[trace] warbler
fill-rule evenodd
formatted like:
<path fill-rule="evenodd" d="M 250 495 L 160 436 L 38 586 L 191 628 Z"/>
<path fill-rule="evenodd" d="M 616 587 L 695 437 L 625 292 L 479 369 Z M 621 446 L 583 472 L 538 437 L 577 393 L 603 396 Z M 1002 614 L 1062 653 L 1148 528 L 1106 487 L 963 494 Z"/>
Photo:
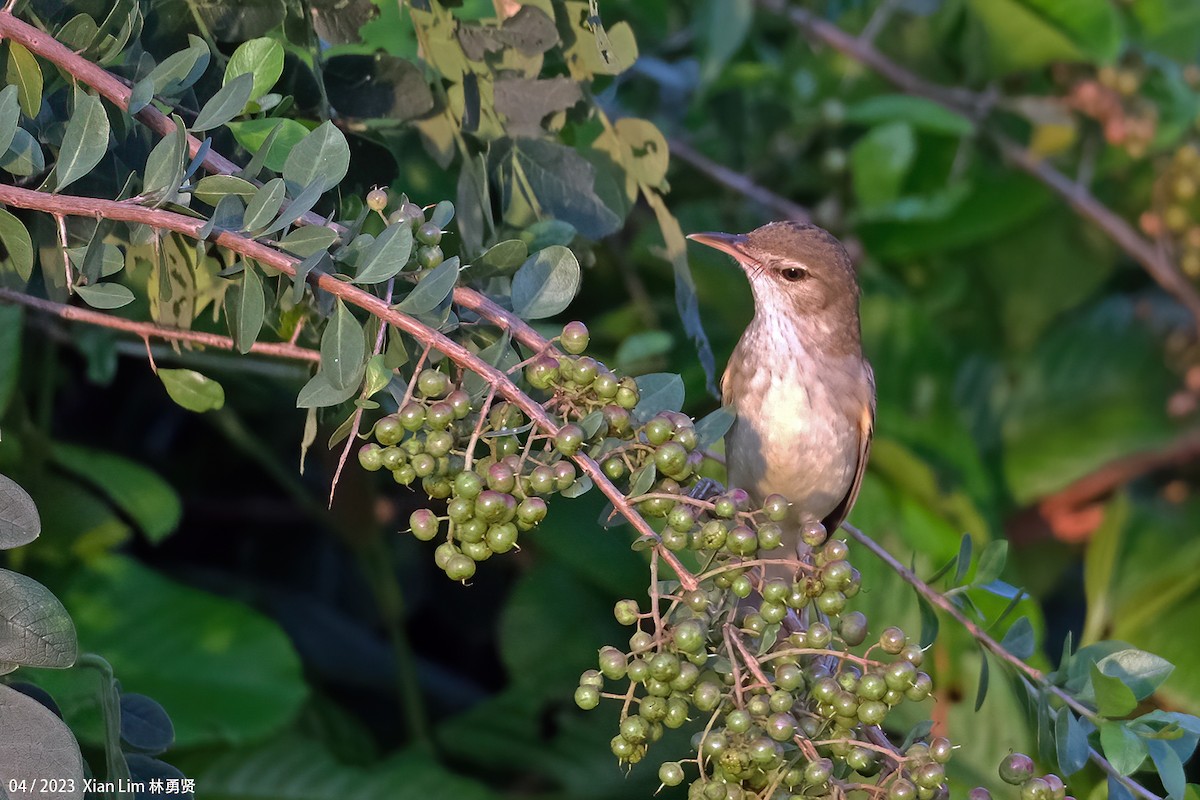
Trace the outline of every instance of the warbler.
<path fill-rule="evenodd" d="M 869 453 L 875 414 L 874 372 L 862 353 L 858 285 L 852 262 L 842 243 L 817 225 L 774 221 L 747 234 L 697 233 L 688 238 L 730 254 L 745 272 L 752 290 L 755 313 L 732 354 L 721 383 L 723 403 L 737 413 L 725 440 L 729 485 L 747 490 L 757 502 L 776 492 L 791 501 L 791 514 L 782 529 L 788 557 L 802 551 L 801 538 L 806 529 L 821 538 L 816 522 L 832 535 L 846 518 L 858 495 Z"/>

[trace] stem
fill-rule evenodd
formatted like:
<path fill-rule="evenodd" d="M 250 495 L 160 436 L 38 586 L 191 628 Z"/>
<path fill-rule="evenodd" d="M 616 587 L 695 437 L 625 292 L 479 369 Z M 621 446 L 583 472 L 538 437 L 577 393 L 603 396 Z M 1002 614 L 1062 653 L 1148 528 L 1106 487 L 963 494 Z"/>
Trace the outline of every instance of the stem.
<path fill-rule="evenodd" d="M 989 132 L 989 136 L 1008 160 L 1057 194 L 1081 217 L 1094 223 L 1116 244 L 1143 267 L 1152 278 L 1188 310 L 1200 327 L 1200 292 L 1154 244 L 1144 238 L 1126 221 L 1102 203 L 1086 189 L 1025 148 L 1001 133 Z M 888 58 L 868 40 L 850 35 L 833 24 L 804 9 L 791 5 L 785 0 L 758 0 L 760 7 L 785 16 L 806 34 L 870 68 L 886 80 L 907 93 L 927 98 L 981 123 L 994 101 L 993 93 L 978 93 L 955 87 L 947 87 L 928 81 Z"/>
<path fill-rule="evenodd" d="M 854 526 L 843 522 L 842 527 L 858 542 L 869 550 L 915 589 L 926 600 L 950 616 L 984 647 L 998 658 L 1022 673 L 1049 693 L 1054 695 L 1074 711 L 1098 725 L 1100 720 L 1096 712 L 1081 703 L 1069 693 L 1047 681 L 1043 673 L 1008 651 L 978 625 L 970 620 L 946 597 L 919 578 L 916 574 L 901 563 L 884 548 Z M 1122 775 L 1096 749 L 1090 749 L 1090 757 L 1101 769 L 1127 786 L 1132 792 L 1146 800 L 1162 800 L 1130 778 Z"/>
<path fill-rule="evenodd" d="M 169 328 L 152 323 L 139 322 L 84 308 L 62 304 L 24 294 L 10 289 L 0 288 L 0 301 L 25 306 L 64 319 L 112 329 L 132 334 L 142 339 L 153 338 L 175 341 L 182 341 L 225 350 L 234 350 L 234 343 L 231 338 L 210 333 Z M 273 356 L 288 359 L 319 363 L 321 355 L 318 351 L 289 344 L 256 342 L 251 346 L 250 353 Z"/>
<path fill-rule="evenodd" d="M 560 427 L 542 406 L 527 395 L 505 374 L 456 341 L 390 306 L 381 298 L 327 274 L 310 275 L 310 283 L 410 335 L 419 342 L 442 353 L 460 367 L 476 373 L 496 389 L 498 394 L 518 407 L 547 435 L 556 436 Z M 198 239 L 206 221 L 171 212 L 114 201 L 47 193 L 11 186 L 0 186 L 0 204 L 66 216 L 103 217 L 114 221 L 138 223 Z M 583 453 L 571 457 L 639 534 L 656 542 L 662 558 L 675 572 L 685 589 L 696 589 L 697 581 L 674 554 L 662 547 L 659 535 L 633 508 L 621 491 L 606 477 L 597 462 Z M 217 231 L 209 239 L 221 246 L 294 277 L 297 260 L 266 245 L 231 231 Z"/>

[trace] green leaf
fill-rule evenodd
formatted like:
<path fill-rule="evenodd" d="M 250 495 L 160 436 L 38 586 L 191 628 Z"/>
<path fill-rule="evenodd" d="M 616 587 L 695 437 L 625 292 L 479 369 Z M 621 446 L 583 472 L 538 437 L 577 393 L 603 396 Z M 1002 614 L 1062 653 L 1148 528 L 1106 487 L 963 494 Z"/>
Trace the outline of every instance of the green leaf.
<path fill-rule="evenodd" d="M 1121 775 L 1130 775 L 1138 769 L 1147 755 L 1146 743 L 1123 722 L 1102 721 L 1099 726 L 1101 743 L 1104 756 Z"/>
<path fill-rule="evenodd" d="M 897 198 L 916 154 L 916 144 L 912 126 L 902 122 L 893 122 L 875 127 L 856 142 L 851 151 L 850 160 L 854 190 L 857 197 L 864 207 L 880 206 Z"/>
<path fill-rule="evenodd" d="M 225 124 L 241 113 L 250 99 L 254 78 L 252 74 L 247 73 L 238 76 L 223 86 L 201 109 L 191 128 L 194 131 L 205 131 Z"/>
<path fill-rule="evenodd" d="M 43 585 L 24 575 L 0 568 L 0 596 L 5 600 L 0 606 L 0 661 L 5 663 L 61 669 L 73 665 L 79 652 L 74 625 L 62 603 Z"/>
<path fill-rule="evenodd" d="M 721 75 L 726 65 L 742 46 L 750 29 L 754 14 L 754 3 L 750 0 L 705 0 L 697 10 L 697 20 L 695 26 L 699 33 L 702 54 L 700 76 L 701 83 L 711 84 Z"/>
<path fill-rule="evenodd" d="M 496 172 L 501 188 L 501 204 L 505 220 L 519 227 L 527 226 L 537 218 L 547 216 L 568 223 L 588 238 L 599 239 L 615 231 L 622 223 L 622 215 L 613 210 L 597 192 L 597 169 L 572 148 L 553 142 L 529 138 L 501 140 L 493 144 L 489 156 L 490 167 Z"/>
<path fill-rule="evenodd" d="M 969 0 L 967 6 L 979 21 L 985 37 L 987 57 L 992 75 L 999 77 L 1013 72 L 1035 70 L 1056 61 L 1088 61 L 1111 62 L 1119 53 L 1122 46 L 1122 26 L 1118 10 L 1111 3 L 1096 3 L 1089 0 Z"/>
<path fill-rule="evenodd" d="M 157 373 L 171 399 L 178 405 L 190 411 L 201 413 L 222 408 L 225 400 L 224 390 L 221 384 L 196 371 L 188 369 L 170 369 L 160 368 Z"/>
<path fill-rule="evenodd" d="M 277 624 L 239 602 L 179 584 L 128 558 L 112 556 L 94 560 L 80 570 L 61 596 L 88 647 L 103 654 L 120 678 L 122 691 L 149 695 L 162 705 L 174 723 L 176 747 L 183 749 L 217 745 L 248 745 L 274 733 L 293 722 L 308 693 L 301 664 L 289 640 Z M 104 735 L 96 726 L 97 696 L 94 677 L 80 676 L 80 669 L 61 673 L 38 671 L 34 679 L 52 693 L 71 723 L 93 722 L 75 726 L 82 740 L 95 744 Z"/>
<path fill-rule="evenodd" d="M 976 586 L 984 586 L 999 579 L 1005 567 L 1008 553 L 1008 541 L 1004 539 L 990 541 L 984 549 L 980 556 L 972 583 Z"/>
<path fill-rule="evenodd" d="M 644 494 L 651 489 L 657 476 L 657 470 L 653 461 L 650 461 L 633 473 L 630 480 L 630 486 L 627 497 L 635 497 Z"/>
<path fill-rule="evenodd" d="M 560 245 L 553 245 L 533 254 L 517 271 L 512 280 L 512 294 L 513 310 L 524 319 L 541 319 L 561 312 L 569 305 L 579 291 L 581 280 L 579 263 L 572 251 Z"/>
<path fill-rule="evenodd" d="M 182 506 L 176 491 L 155 471 L 112 453 L 57 442 L 52 451 L 55 463 L 62 469 L 75 475 L 98 489 L 153 542 L 160 542 L 176 529 L 182 516 Z"/>
<path fill-rule="evenodd" d="M 252 183 L 239 177 L 223 175 L 211 175 L 203 178 L 196 184 L 194 192 L 196 198 L 215 207 L 224 196 L 231 194 L 237 195 L 247 201 L 258 193 L 259 188 Z"/>
<path fill-rule="evenodd" d="M 0 208 L 0 241 L 6 251 L 5 257 L 0 264 L 0 269 L 14 271 L 22 283 L 27 282 L 32 275 L 33 257 L 33 250 L 31 238 L 23 223 L 8 211 Z"/>
<path fill-rule="evenodd" d="M 919 643 L 922 649 L 930 647 L 937 638 L 940 623 L 936 612 L 930 603 L 922 596 L 918 595 L 918 605 L 920 614 L 921 628 Z"/>
<path fill-rule="evenodd" d="M 324 192 L 321 182 L 315 182 L 308 186 L 282 210 L 278 218 L 257 235 L 261 237 L 283 230 L 297 221 L 313 207 Z"/>
<path fill-rule="evenodd" d="M 254 155 L 257 159 L 260 155 L 260 149 L 266 146 L 262 164 L 274 172 L 282 172 L 290 153 L 296 145 L 308 135 L 309 130 L 294 119 L 265 118 L 230 122 L 226 127 L 232 132 L 238 144 Z"/>
<path fill-rule="evenodd" d="M 320 344 L 321 360 L 321 372 L 332 387 L 341 390 L 356 387 L 361 380 L 366 355 L 363 328 L 359 322 L 339 298 L 335 303 L 334 312 L 322 335 Z"/>
<path fill-rule="evenodd" d="M 0 686 L 0 727 L 8 733 L 0 741 L 0 771 L 8 785 L 36 787 L 50 775 L 61 785 L 75 785 L 78 791 L 54 794 L 67 800 L 82 798 L 85 781 L 84 765 L 78 742 L 70 728 L 51 710 L 33 698 L 9 686 Z M 16 793 L 7 793 L 8 797 L 21 796 Z M 22 793 L 32 797 L 36 792 Z"/>
<path fill-rule="evenodd" d="M 0 549 L 10 549 L 28 544 L 40 535 L 41 525 L 36 506 L 28 493 L 16 482 L 4 475 L 0 475 Z"/>
<path fill-rule="evenodd" d="M 1089 747 L 1087 733 L 1079 720 L 1069 708 L 1064 705 L 1056 711 L 1055 728 L 1055 739 L 1057 759 L 1064 778 L 1071 776 L 1086 766 L 1089 756 Z"/>
<path fill-rule="evenodd" d="M 345 388 L 337 388 L 333 386 L 325 375 L 323 371 L 318 371 L 299 392 L 297 399 L 297 408 L 318 408 L 338 405 L 353 396 L 358 390 L 357 382 Z"/>
<path fill-rule="evenodd" d="M 430 217 L 430 221 L 440 229 L 445 229 L 454 217 L 455 211 L 454 204 L 447 200 L 442 200 L 437 203 Z"/>
<path fill-rule="evenodd" d="M 254 231 L 267 225 L 278 213 L 284 201 L 286 188 L 284 180 L 280 178 L 275 178 L 263 185 L 248 202 L 242 225 L 242 229 L 246 231 Z"/>
<path fill-rule="evenodd" d="M 279 243 L 280 248 L 301 258 L 306 258 L 316 253 L 323 252 L 338 239 L 338 233 L 331 228 L 318 225 L 306 225 L 295 229 L 282 238 Z"/>
<path fill-rule="evenodd" d="M 487 268 L 500 272 L 505 272 L 515 269 L 521 265 L 528 257 L 528 247 L 524 241 L 516 239 L 502 241 L 494 245 L 481 255 L 472 266 L 476 268 Z"/>
<path fill-rule="evenodd" d="M 973 541 L 969 533 L 964 533 L 960 539 L 960 544 L 955 566 L 955 573 L 953 581 L 953 586 L 961 586 L 971 565 L 973 546 Z"/>
<path fill-rule="evenodd" d="M 20 111 L 17 87 L 11 84 L 0 90 L 0 153 L 6 152 L 9 148 L 16 133 L 20 115 Z"/>
<path fill-rule="evenodd" d="M 283 177 L 288 182 L 290 191 L 297 192 L 313 183 L 320 183 L 323 192 L 338 184 L 345 176 L 348 170 L 350 156 L 348 143 L 340 130 L 330 122 L 326 121 L 309 133 L 291 149 L 283 168 Z"/>
<path fill-rule="evenodd" d="M 654 373 L 646 375 L 638 376 L 635 381 L 639 391 L 639 402 L 632 413 L 639 423 L 643 423 L 662 411 L 677 411 L 682 407 L 685 397 L 685 390 L 683 380 L 679 375 L 670 373 Z"/>
<path fill-rule="evenodd" d="M 1092 664 L 1090 671 L 1098 712 L 1105 717 L 1114 718 L 1124 717 L 1136 708 L 1137 700 L 1131 689 L 1124 684 L 1119 678 L 1109 676 L 1100 671 L 1097 666 Z"/>
<path fill-rule="evenodd" d="M 736 419 L 736 414 L 729 406 L 722 406 L 696 422 L 694 430 L 697 438 L 697 448 L 706 449 L 710 448 L 723 438 Z"/>
<path fill-rule="evenodd" d="M 306 257 L 295 265 L 295 273 L 292 279 L 292 303 L 299 303 L 302 299 L 308 275 L 319 265 L 323 265 L 323 271 L 327 271 L 333 266 L 330 254 L 322 250 L 317 251 Z"/>
<path fill-rule="evenodd" d="M 910 95 L 898 94 L 882 94 L 873 96 L 846 107 L 845 122 L 873 126 L 894 122 L 905 123 L 915 129 L 946 135 L 965 136 L 973 132 L 974 124 L 966 117 L 931 100 Z"/>
<path fill-rule="evenodd" d="M 44 155 L 40 145 L 34 137 L 22 128 L 17 128 L 9 150 L 0 157 L 0 168 L 11 174 L 23 177 L 30 176 L 40 173 L 45 169 Z"/>
<path fill-rule="evenodd" d="M 644 367 L 651 366 L 665 358 L 670 351 L 674 343 L 672 335 L 666 331 L 658 330 L 647 330 L 632 333 L 622 341 L 614 358 L 615 364 L 621 371 L 632 374 L 645 371 Z"/>
<path fill-rule="evenodd" d="M 2 418 L 9 406 L 16 390 L 21 373 L 22 352 L 22 343 L 24 327 L 24 308 L 17 305 L 0 305 L 0 363 L 5 363 L 8 367 L 0 373 L 0 418 Z M 0 261 L 0 287 L 5 285 L 5 261 Z"/>
<path fill-rule="evenodd" d="M 374 240 L 359 260 L 354 281 L 359 284 L 380 283 L 393 277 L 403 269 L 412 253 L 413 241 L 412 229 L 408 224 L 394 223 L 386 228 Z"/>
<path fill-rule="evenodd" d="M 155 96 L 159 94 L 170 96 L 178 95 L 195 83 L 207 68 L 211 54 L 204 40 L 192 34 L 188 34 L 189 47 L 170 56 L 152 70 L 146 79 L 153 84 Z"/>
<path fill-rule="evenodd" d="M 257 339 L 265 317 L 265 297 L 261 279 L 250 263 L 246 262 L 242 280 L 239 285 L 226 291 L 226 314 L 231 334 L 240 353 L 248 353 Z"/>
<path fill-rule="evenodd" d="M 415 315 L 423 314 L 435 309 L 451 294 L 458 280 L 459 262 L 457 257 L 451 257 L 433 269 L 423 274 L 420 280 L 410 293 L 396 306 L 404 312 Z"/>
<path fill-rule="evenodd" d="M 1148 739 L 1144 742 L 1168 796 L 1173 800 L 1184 800 L 1187 787 L 1187 781 L 1180 755 L 1165 741 L 1153 739 Z"/>
<path fill-rule="evenodd" d="M 249 100 L 255 100 L 268 93 L 282 74 L 284 63 L 284 50 L 281 44 L 273 39 L 262 37 L 243 42 L 231 56 L 226 66 L 224 82 L 229 83 L 232 77 L 248 73 L 253 75 L 253 85 Z"/>
<path fill-rule="evenodd" d="M 101 100 L 97 97 L 87 93 L 77 85 L 74 96 L 74 111 L 67 124 L 55 169 L 57 176 L 56 191 L 61 191 L 76 180 L 86 175 L 97 165 L 108 149 L 109 139 L 109 121 Z"/>
<path fill-rule="evenodd" d="M 1151 653 L 1131 648 L 1113 653 L 1102 658 L 1096 663 L 1096 667 L 1106 675 L 1119 679 L 1131 690 L 1136 699 L 1143 700 L 1149 697 L 1170 675 L 1174 670 L 1174 666 L 1168 661 Z"/>
<path fill-rule="evenodd" d="M 977 714 L 982 707 L 986 699 L 990 681 L 990 669 L 989 665 L 988 654 L 980 648 L 980 671 L 978 681 L 976 697 L 974 705 L 974 710 Z"/>
<path fill-rule="evenodd" d="M 178 115 L 174 115 L 175 128 L 165 135 L 155 146 L 148 157 L 143 180 L 143 194 L 156 197 L 156 206 L 174 199 L 184 177 L 187 154 L 187 133 L 182 120 Z M 201 180 L 212 180 L 218 176 L 212 176 Z"/>
<path fill-rule="evenodd" d="M 1000 645 L 1022 660 L 1027 660 L 1033 655 L 1035 648 L 1035 636 L 1032 624 L 1027 617 L 1022 616 L 1015 621 L 1004 636 Z"/>
<path fill-rule="evenodd" d="M 129 304 L 135 299 L 133 292 L 127 287 L 121 284 L 113 283 L 98 283 L 100 284 L 82 285 L 74 287 L 75 291 L 86 303 L 94 308 L 106 310 L 119 308 Z"/>
<path fill-rule="evenodd" d="M 43 76 L 37 60 L 24 46 L 10 39 L 7 44 L 9 49 L 6 70 L 6 83 L 18 87 L 20 106 L 24 114 L 31 119 L 37 116 L 41 106 L 43 86 Z"/>

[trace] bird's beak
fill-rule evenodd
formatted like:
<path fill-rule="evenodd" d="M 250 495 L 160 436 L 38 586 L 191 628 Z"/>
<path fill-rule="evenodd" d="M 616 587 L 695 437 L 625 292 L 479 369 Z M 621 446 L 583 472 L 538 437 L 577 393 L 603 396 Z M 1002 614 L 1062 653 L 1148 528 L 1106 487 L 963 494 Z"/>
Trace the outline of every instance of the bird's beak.
<path fill-rule="evenodd" d="M 745 258 L 746 254 L 744 249 L 748 241 L 748 237 L 744 234 L 730 234 L 714 232 L 688 234 L 687 238 L 729 254 L 740 262 Z"/>

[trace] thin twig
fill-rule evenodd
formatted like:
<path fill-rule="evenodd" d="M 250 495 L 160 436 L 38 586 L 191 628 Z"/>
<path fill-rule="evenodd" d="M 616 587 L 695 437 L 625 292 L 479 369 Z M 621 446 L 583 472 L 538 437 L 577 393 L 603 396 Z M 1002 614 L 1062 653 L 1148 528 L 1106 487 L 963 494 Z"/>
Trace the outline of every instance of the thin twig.
<path fill-rule="evenodd" d="M 1092 222 L 1147 271 L 1151 277 L 1186 308 L 1200 326 L 1200 292 L 1162 252 L 1138 233 L 1131 225 L 1101 202 L 1084 187 L 1072 180 L 1045 161 L 1003 134 L 991 132 L 989 136 L 1008 160 L 1060 196 L 1080 216 Z M 926 80 L 893 61 L 874 47 L 872 43 L 851 35 L 809 11 L 789 4 L 786 0 L 757 0 L 762 7 L 786 17 L 811 37 L 869 67 L 889 82 L 908 93 L 932 100 L 977 122 L 983 120 L 995 100 L 990 92 L 978 93 L 956 87 L 947 87 Z"/>
<path fill-rule="evenodd" d="M 790 220 L 807 223 L 811 221 L 811 214 L 806 208 L 756 183 L 746 176 L 714 161 L 705 156 L 686 142 L 676 138 L 669 141 L 669 150 L 672 155 L 683 161 L 714 181 L 756 202 Z"/>
<path fill-rule="evenodd" d="M 497 393 L 518 407 L 548 435 L 557 435 L 559 426 L 543 407 L 527 395 L 506 375 L 460 343 L 391 307 L 382 299 L 328 274 L 309 274 L 310 283 L 408 334 L 418 341 L 439 351 L 459 366 L 476 374 L 497 388 Z M 89 217 L 101 216 L 115 221 L 139 223 L 198 239 L 206 221 L 173 212 L 106 200 L 48 193 L 0 184 L 0 203 L 47 213 Z M 684 588 L 690 591 L 698 586 L 696 579 L 674 554 L 661 545 L 660 536 L 630 504 L 623 494 L 605 475 L 597 462 L 583 453 L 571 457 L 582 471 L 628 521 L 638 534 L 656 542 L 662 558 L 675 572 Z M 222 230 L 212 234 L 209 241 L 294 277 L 297 260 L 266 245 L 232 231 Z"/>
<path fill-rule="evenodd" d="M 1100 721 L 1095 711 L 1082 704 L 1071 694 L 1047 681 L 1043 673 L 1008 651 L 979 626 L 968 618 L 946 597 L 921 579 L 911 570 L 907 568 L 878 543 L 851 524 L 843 522 L 842 527 L 858 542 L 869 550 L 910 585 L 925 599 L 951 617 L 985 648 L 998 658 L 1025 675 L 1048 692 L 1053 694 L 1077 713 L 1096 723 Z M 1133 792 L 1146 800 L 1162 800 L 1158 796 L 1131 779 L 1123 775 L 1099 753 L 1093 749 L 1090 753 L 1092 760 L 1103 770 L 1124 784 Z"/>
<path fill-rule="evenodd" d="M 80 307 L 62 304 L 24 294 L 10 289 L 0 288 L 0 301 L 21 305 L 64 319 L 125 332 L 143 339 L 147 337 L 172 341 L 181 341 L 226 350 L 234 350 L 235 345 L 231 338 L 210 333 L 170 328 L 151 323 L 139 322 Z M 319 351 L 283 343 L 270 343 L 256 342 L 251 346 L 250 353 L 318 363 L 320 359 Z"/>

